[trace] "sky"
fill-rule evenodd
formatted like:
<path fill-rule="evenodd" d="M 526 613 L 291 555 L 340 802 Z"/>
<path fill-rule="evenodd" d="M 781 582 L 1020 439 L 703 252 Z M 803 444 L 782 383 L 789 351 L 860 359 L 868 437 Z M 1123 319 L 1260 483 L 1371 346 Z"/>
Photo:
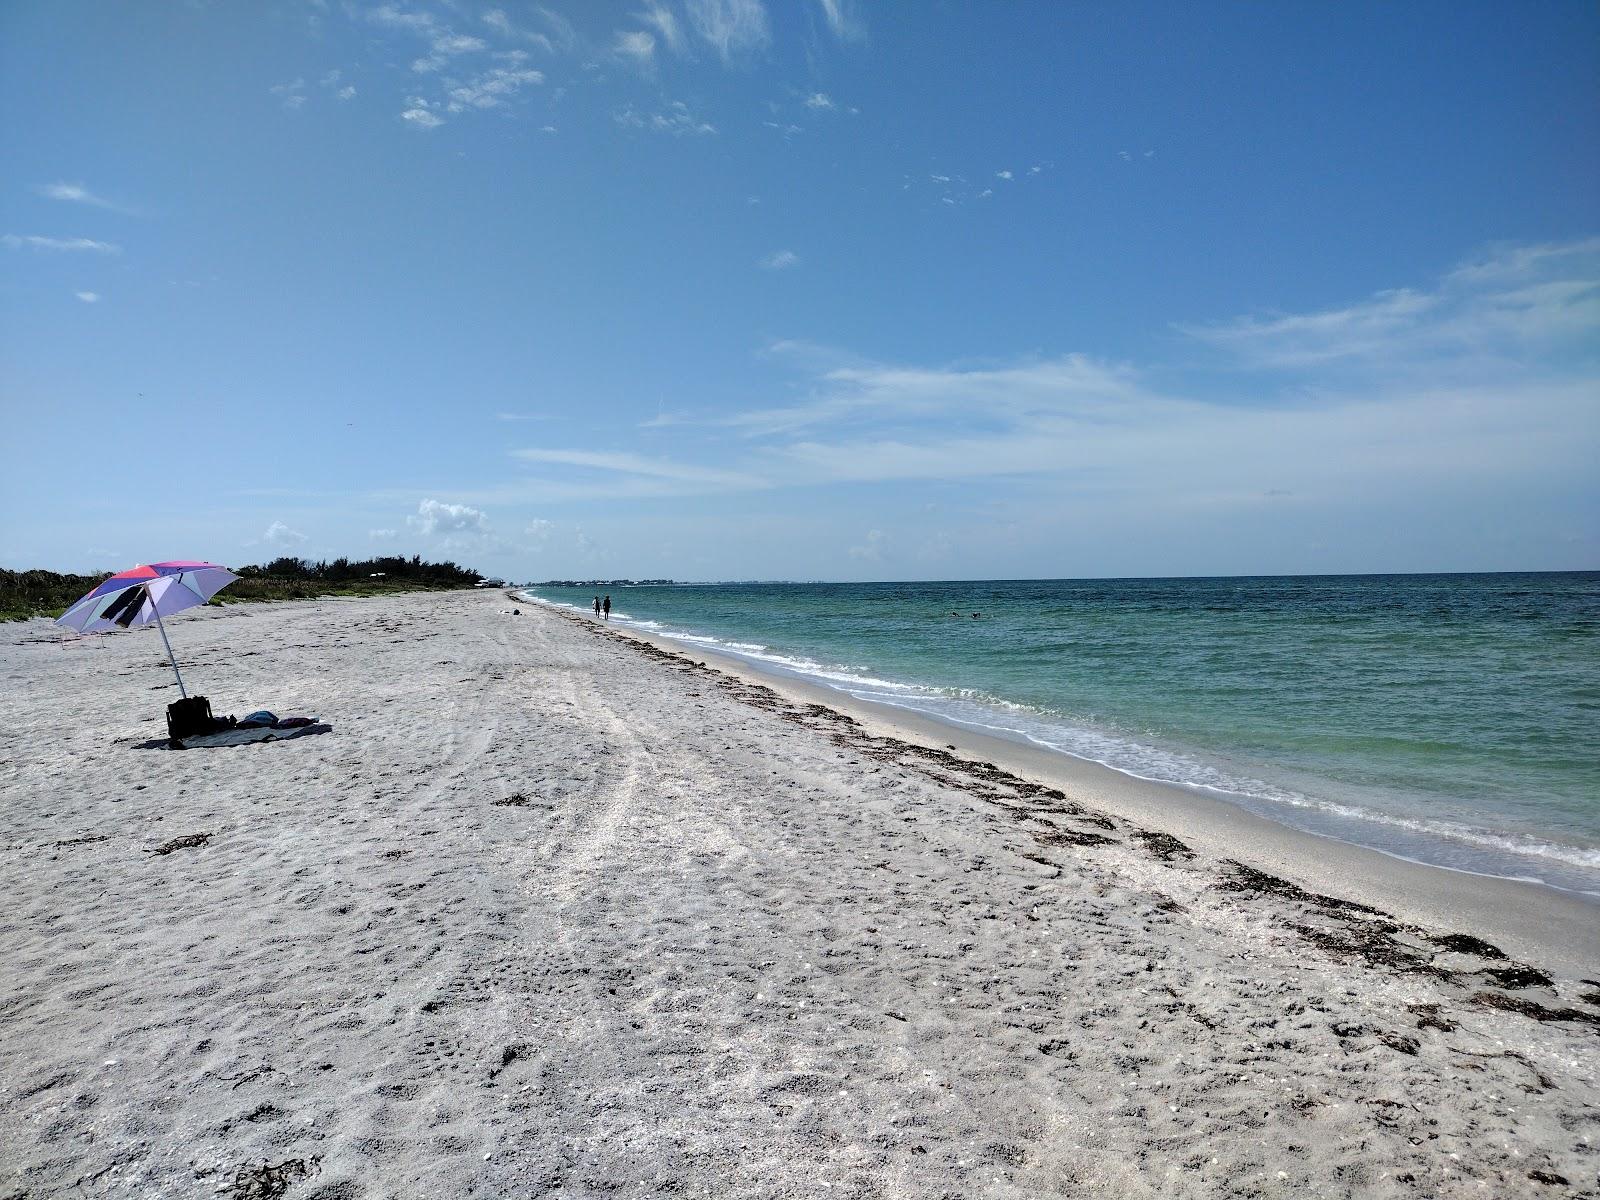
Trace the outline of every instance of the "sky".
<path fill-rule="evenodd" d="M 181 557 L 229 563 L 402 553 L 449 558 L 503 578 L 932 579 L 1600 568 L 1600 9 L 1591 3 L 1114 4 L 716 0 L 148 3 L 17 0 L 0 14 L 0 566 L 85 571 Z"/>

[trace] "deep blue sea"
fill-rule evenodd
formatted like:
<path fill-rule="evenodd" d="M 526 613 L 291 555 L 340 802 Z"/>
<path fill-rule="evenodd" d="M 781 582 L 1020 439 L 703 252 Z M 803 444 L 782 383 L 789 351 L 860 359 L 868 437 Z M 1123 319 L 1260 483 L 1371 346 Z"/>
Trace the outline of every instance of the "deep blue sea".
<path fill-rule="evenodd" d="M 1280 821 L 1439 866 L 1531 880 L 1600 897 L 1600 572 L 1553 573 L 954 582 L 950 583 L 677 585 L 612 589 L 615 621 L 716 649 L 862 697 L 1070 753 L 1134 775 L 1205 790 Z M 594 591 L 536 587 L 529 594 L 587 611 Z"/>

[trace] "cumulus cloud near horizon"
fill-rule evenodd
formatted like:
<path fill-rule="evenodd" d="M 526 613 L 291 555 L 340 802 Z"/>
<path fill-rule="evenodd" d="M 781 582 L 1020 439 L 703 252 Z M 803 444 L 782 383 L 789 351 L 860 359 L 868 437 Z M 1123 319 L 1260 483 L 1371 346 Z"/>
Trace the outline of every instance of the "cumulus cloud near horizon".
<path fill-rule="evenodd" d="M 485 513 L 478 509 L 462 504 L 445 503 L 430 498 L 420 501 L 416 515 L 407 517 L 407 524 L 425 536 L 459 534 L 484 534 L 488 532 L 488 521 Z"/>
<path fill-rule="evenodd" d="M 283 522 L 275 520 L 267 528 L 259 539 L 266 544 L 283 549 L 287 549 L 302 544 L 308 540 L 306 535 L 291 528 Z"/>

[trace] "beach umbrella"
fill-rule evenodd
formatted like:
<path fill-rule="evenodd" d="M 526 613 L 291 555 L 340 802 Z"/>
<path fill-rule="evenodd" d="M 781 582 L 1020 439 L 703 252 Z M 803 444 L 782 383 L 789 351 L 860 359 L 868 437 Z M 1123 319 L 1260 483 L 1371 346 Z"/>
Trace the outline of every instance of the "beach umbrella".
<path fill-rule="evenodd" d="M 187 694 L 161 618 L 207 602 L 219 591 L 239 577 L 224 567 L 204 561 L 174 561 L 137 566 L 108 578 L 73 605 L 54 623 L 81 633 L 95 633 L 156 623 L 172 664 L 182 697 L 187 698 Z"/>

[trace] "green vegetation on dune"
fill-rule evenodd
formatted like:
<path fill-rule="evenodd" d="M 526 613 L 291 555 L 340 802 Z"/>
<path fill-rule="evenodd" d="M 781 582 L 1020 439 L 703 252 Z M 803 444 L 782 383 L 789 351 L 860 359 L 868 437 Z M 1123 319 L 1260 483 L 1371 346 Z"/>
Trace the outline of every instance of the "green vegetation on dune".
<path fill-rule="evenodd" d="M 63 574 L 42 570 L 13 571 L 0 569 L 0 620 L 9 621 L 26 619 L 35 616 L 59 616 L 67 606 L 99 584 L 111 572 L 91 575 Z"/>
<path fill-rule="evenodd" d="M 220 593 L 211 603 L 305 599 L 326 596 L 361 596 L 420 590 L 442 590 L 472 587 L 479 578 L 476 572 L 452 562 L 425 562 L 419 555 L 411 558 L 391 557 L 354 561 L 345 558 L 315 562 L 285 556 L 265 564 L 236 568 L 240 579 Z M 37 616 L 56 617 L 113 572 L 78 575 L 39 570 L 15 571 L 0 569 L 0 621 L 21 620 Z"/>

